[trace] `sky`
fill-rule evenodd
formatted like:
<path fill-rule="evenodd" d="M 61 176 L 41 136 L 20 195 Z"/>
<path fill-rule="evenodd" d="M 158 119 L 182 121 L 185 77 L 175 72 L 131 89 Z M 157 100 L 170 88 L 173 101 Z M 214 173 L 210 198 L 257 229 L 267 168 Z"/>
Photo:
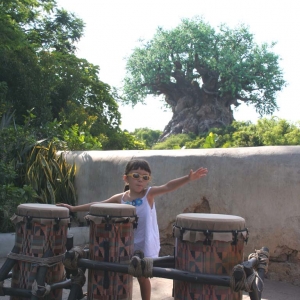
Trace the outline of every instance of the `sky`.
<path fill-rule="evenodd" d="M 291 0 L 225 0 L 212 0 L 208 1 L 198 0 L 79 0 L 57 0 L 58 6 L 63 8 L 81 18 L 85 24 L 84 36 L 77 45 L 78 49 L 76 55 L 100 67 L 99 79 L 113 87 L 120 88 L 125 75 L 126 57 L 130 56 L 134 48 L 139 45 L 138 41 L 141 37 L 146 40 L 151 40 L 159 26 L 169 30 L 180 24 L 183 18 L 191 18 L 202 15 L 203 19 L 216 29 L 222 22 L 233 29 L 240 24 L 249 25 L 249 31 L 254 34 L 255 42 L 259 44 L 277 42 L 272 51 L 281 57 L 280 64 L 287 86 L 277 94 L 277 103 L 280 111 L 275 111 L 274 116 L 293 122 L 300 121 L 300 105 L 298 93 L 298 75 L 300 68 L 299 52 L 300 40 L 298 31 L 300 27 L 299 7 L 297 1 Z M 120 105 L 122 120 L 121 128 L 132 132 L 135 128 L 147 127 L 156 130 L 163 130 L 171 119 L 172 112 L 163 108 L 163 102 L 153 97 L 147 97 L 145 105 L 139 104 L 134 107 Z M 256 122 L 259 116 L 252 107 L 243 104 L 234 110 L 234 118 L 239 121 L 249 121 Z"/>

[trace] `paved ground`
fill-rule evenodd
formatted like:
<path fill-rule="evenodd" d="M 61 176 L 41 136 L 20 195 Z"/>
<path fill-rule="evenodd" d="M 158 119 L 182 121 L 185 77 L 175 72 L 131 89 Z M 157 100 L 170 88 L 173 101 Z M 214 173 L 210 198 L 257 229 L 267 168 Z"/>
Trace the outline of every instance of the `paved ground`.
<path fill-rule="evenodd" d="M 300 300 L 300 287 L 295 286 L 287 283 L 275 281 L 271 281 L 266 279 L 264 285 L 264 290 L 262 294 L 262 300 Z M 152 288 L 152 295 L 151 300 L 169 300 L 174 299 L 172 296 L 173 281 L 168 279 L 158 278 L 151 278 Z M 139 290 L 139 286 L 137 281 L 134 277 L 133 286 L 133 296 L 132 300 L 139 300 L 141 299 Z M 64 290 L 62 300 L 68 300 L 69 290 Z M 6 287 L 10 287 L 10 280 L 5 280 L 4 285 Z M 245 293 L 242 300 L 250 300 L 250 297 Z M 11 299 L 7 296 L 0 296 L 1 300 L 8 300 Z M 0 258 L 0 268 L 5 260 L 4 258 Z M 82 290 L 86 291 L 86 284 Z M 87 299 L 86 297 L 82 299 Z"/>

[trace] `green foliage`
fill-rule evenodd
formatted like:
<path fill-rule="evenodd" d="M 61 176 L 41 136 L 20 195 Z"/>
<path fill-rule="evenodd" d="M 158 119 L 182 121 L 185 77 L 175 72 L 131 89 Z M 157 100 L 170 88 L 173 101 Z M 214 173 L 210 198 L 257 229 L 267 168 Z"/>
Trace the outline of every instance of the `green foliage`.
<path fill-rule="evenodd" d="M 23 1 L 12 0 L 1 3 L 0 18 L 0 117 L 14 111 L 14 123 L 21 126 L 30 127 L 30 131 L 36 140 L 43 139 L 54 142 L 61 149 L 75 150 L 144 149 L 144 145 L 127 133 L 122 132 L 119 126 L 121 118 L 117 103 L 114 98 L 110 86 L 99 80 L 99 67 L 75 56 L 76 44 L 82 36 L 84 27 L 83 21 L 72 14 L 58 7 L 55 0 L 33 0 Z M 2 122 L 10 120 L 2 118 Z"/>
<path fill-rule="evenodd" d="M 216 138 L 217 138 L 216 134 L 215 134 L 211 132 L 210 132 L 208 136 L 205 139 L 205 141 L 203 145 L 203 148 L 215 148 L 216 146 Z"/>
<path fill-rule="evenodd" d="M 36 192 L 37 196 L 37 201 L 41 203 L 54 204 L 60 202 L 67 203 L 72 205 L 76 205 L 76 192 L 74 187 L 75 171 L 76 171 L 75 164 L 69 165 L 64 158 L 62 153 L 58 156 L 54 145 L 50 143 L 48 147 L 38 145 L 33 148 L 29 157 L 28 158 L 26 168 L 26 175 L 25 180 L 28 185 L 31 185 Z"/>
<path fill-rule="evenodd" d="M 15 126 L 7 126 L 7 123 L 6 126 L 1 128 L 0 133 L 0 137 L 1 141 L 0 146 L 0 162 L 8 168 L 9 168 L 15 172 L 9 172 L 6 174 L 15 174 L 10 179 L 4 180 L 4 184 L 12 183 L 17 186 L 22 187 L 24 183 L 24 177 L 25 171 L 24 166 L 27 156 L 29 152 L 35 144 L 36 140 L 34 136 L 27 127 Z M 5 169 L 3 169 L 3 174 L 0 174 L 3 179 L 11 175 L 6 175 Z M 2 121 L 5 116 L 3 114 Z"/>
<path fill-rule="evenodd" d="M 5 184 L 0 186 L 0 233 L 12 232 L 16 229 L 10 219 L 16 211 L 17 206 L 23 203 L 30 203 L 35 202 L 34 200 L 37 195 L 31 186 L 24 185 L 22 188 L 16 186 L 12 184 Z M 3 171 L 0 166 L 0 172 L 2 175 Z"/>
<path fill-rule="evenodd" d="M 225 128 L 214 128 L 207 136 L 199 136 L 195 138 L 191 138 L 186 140 L 182 139 L 185 135 L 180 135 L 178 139 L 176 135 L 171 136 L 161 143 L 156 144 L 152 149 L 179 149 L 183 147 L 187 149 L 212 148 L 250 147 L 284 145 L 300 145 L 300 122 L 293 123 L 289 123 L 285 120 L 274 117 L 270 119 L 262 119 L 258 120 L 257 124 L 253 124 L 250 122 L 239 122 L 235 121 L 229 126 Z"/>
<path fill-rule="evenodd" d="M 250 122 L 233 122 L 232 126 L 231 126 L 222 132 L 222 129 L 216 130 L 218 133 L 218 143 L 217 147 L 251 147 L 260 146 L 283 145 L 300 145 L 300 135 L 299 123 L 289 123 L 285 120 L 274 117 L 269 119 L 262 119 L 258 120 L 257 124 L 253 124 Z"/>
<path fill-rule="evenodd" d="M 188 149 L 194 149 L 203 148 L 204 142 L 205 144 L 206 138 L 204 137 L 196 137 L 196 138 L 192 140 L 185 143 L 185 147 Z"/>
<path fill-rule="evenodd" d="M 15 125 L 13 114 L 6 113 L 2 114 L 2 118 L 0 130 L 0 137 L 1 141 L 0 146 L 0 232 L 7 232 L 13 230 L 13 226 L 9 219 L 16 210 L 17 206 L 22 203 L 31 202 L 53 203 L 53 201 L 64 202 L 74 204 L 76 199 L 76 195 L 74 187 L 75 166 L 69 166 L 62 157 L 62 155 L 57 157 L 55 147 L 50 144 L 49 149 L 40 145 L 43 141 L 36 141 L 35 130 L 30 127 L 31 119 L 35 119 L 31 111 L 25 118 L 26 126 Z"/>
<path fill-rule="evenodd" d="M 210 133 L 206 139 L 211 135 L 213 135 L 214 142 L 215 144 L 210 147 L 209 144 L 205 144 L 207 148 L 218 148 L 241 147 L 262 146 L 259 138 L 256 133 L 256 126 L 250 122 L 238 122 L 234 121 L 231 125 L 224 128 L 213 128 Z M 204 147 L 204 143 L 201 147 L 202 148 Z"/>
<path fill-rule="evenodd" d="M 113 131 L 106 136 L 103 135 L 99 138 L 103 146 L 103 150 L 142 150 L 146 149 L 144 142 L 138 140 L 131 134 L 126 131 L 122 131 L 121 130 L 117 131 Z"/>
<path fill-rule="evenodd" d="M 58 132 L 60 140 L 66 131 L 72 131 L 73 126 L 78 126 L 78 130 L 85 133 L 84 147 L 79 141 L 80 149 L 87 149 L 91 145 L 90 149 L 99 148 L 101 141 L 96 141 L 101 134 L 107 136 L 112 131 L 119 131 L 120 117 L 117 104 L 113 97 L 109 86 L 98 79 L 99 67 L 75 56 L 76 44 L 82 36 L 84 27 L 83 21 L 67 11 L 58 8 L 55 0 L 36 0 L 20 1 L 12 0 L 1 3 L 0 20 L 0 111 L 6 111 L 8 106 L 15 114 L 15 123 L 24 126 L 24 116 L 30 110 L 35 117 L 31 119 L 31 125 L 36 128 L 35 135 L 42 139 L 48 123 L 53 125 L 55 119 L 62 129 Z M 79 135 L 79 140 L 83 137 Z"/>
<path fill-rule="evenodd" d="M 167 101 L 176 101 L 176 93 L 180 96 L 180 91 L 176 89 L 178 83 L 182 82 L 186 86 L 190 85 L 192 90 L 191 82 L 197 83 L 200 87 L 213 92 L 227 102 L 232 100 L 231 104 L 238 105 L 236 99 L 254 105 L 259 114 L 272 114 L 277 107 L 276 100 L 276 93 L 284 87 L 283 73 L 279 65 L 279 57 L 271 51 L 275 43 L 258 45 L 254 41 L 253 35 L 244 24 L 232 29 L 222 24 L 217 31 L 201 18 L 197 17 L 192 19 L 183 19 L 180 25 L 171 30 L 165 30 L 159 27 L 153 38 L 149 41 L 141 41 L 141 45 L 135 48 L 132 54 L 128 57 L 126 68 L 127 72 L 124 81 L 124 102 L 134 104 L 144 101 L 145 97 L 150 94 L 155 96 L 163 94 L 169 96 Z"/>
<path fill-rule="evenodd" d="M 277 145 L 300 145 L 300 123 L 296 122 L 295 124 L 291 123 L 291 124 L 282 119 L 272 118 L 270 120 L 264 119 L 258 121 L 257 126 L 257 134 L 260 138 L 263 144 L 267 146 L 276 144 Z"/>
<path fill-rule="evenodd" d="M 153 150 L 175 149 L 180 149 L 183 147 L 185 147 L 186 143 L 191 141 L 192 139 L 193 138 L 189 135 L 185 134 L 179 134 L 175 135 L 172 135 L 169 137 L 164 141 L 153 146 Z"/>
<path fill-rule="evenodd" d="M 160 136 L 162 133 L 162 131 L 158 130 L 154 130 L 147 128 L 138 128 L 140 129 L 135 129 L 135 131 L 131 133 L 133 134 L 138 141 L 140 141 L 144 143 L 147 149 L 151 149 L 155 144 L 158 140 Z"/>
<path fill-rule="evenodd" d="M 73 150 L 100 150 L 102 149 L 102 145 L 100 141 L 95 137 L 92 136 L 88 131 L 86 132 L 80 130 L 78 125 L 76 124 L 69 129 L 66 129 L 64 132 L 63 139 L 66 145 L 66 148 L 72 151 Z"/>
<path fill-rule="evenodd" d="M 1 141 L 0 146 L 0 232 L 8 232 L 14 230 L 14 227 L 9 218 L 16 212 L 16 208 L 19 204 L 29 202 L 34 202 L 36 194 L 32 187 L 25 184 L 24 177 L 25 170 L 24 166 L 26 159 L 28 153 L 35 142 L 35 139 L 29 131 L 27 127 L 12 126 L 13 120 L 13 113 L 2 113 L 1 117 L 0 138 Z"/>

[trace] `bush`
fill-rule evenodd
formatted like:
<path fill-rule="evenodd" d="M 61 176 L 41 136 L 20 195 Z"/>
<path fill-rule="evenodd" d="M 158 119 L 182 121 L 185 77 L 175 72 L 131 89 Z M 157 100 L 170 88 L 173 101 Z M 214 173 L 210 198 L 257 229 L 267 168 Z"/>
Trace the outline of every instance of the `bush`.
<path fill-rule="evenodd" d="M 16 231 L 14 225 L 10 220 L 10 219 L 16 211 L 18 205 L 25 203 L 30 203 L 35 202 L 35 197 L 37 196 L 35 192 L 31 186 L 24 185 L 22 188 L 17 187 L 12 184 L 0 185 L 0 232 L 3 233 Z"/>
<path fill-rule="evenodd" d="M 186 143 L 192 141 L 192 137 L 187 134 L 178 134 L 176 135 L 172 135 L 169 137 L 164 141 L 155 145 L 154 145 L 152 149 L 156 150 L 171 149 L 180 149 L 186 145 Z"/>
<path fill-rule="evenodd" d="M 163 142 L 156 144 L 152 149 L 179 149 L 183 147 L 188 149 L 211 148 L 247 147 L 251 147 L 277 145 L 300 145 L 300 122 L 293 123 L 289 123 L 285 120 L 274 117 L 270 119 L 259 119 L 256 125 L 250 122 L 240 122 L 234 121 L 231 125 L 224 128 L 213 128 L 206 134 L 195 137 L 190 135 L 182 134 L 174 135 L 169 137 Z"/>
<path fill-rule="evenodd" d="M 30 202 L 50 203 L 63 202 L 75 205 L 76 195 L 74 187 L 75 165 L 71 166 L 67 164 L 62 155 L 57 157 L 56 149 L 51 142 L 49 147 L 42 146 L 43 141 L 38 142 L 36 138 L 36 132 L 34 128 L 30 128 L 30 118 L 27 118 L 26 126 L 11 125 L 13 118 L 13 114 L 4 113 L 2 117 L 0 131 L 0 137 L 1 141 L 0 146 L 0 232 L 9 232 L 15 228 L 9 219 L 16 211 L 18 205 Z"/>
<path fill-rule="evenodd" d="M 62 154 L 58 155 L 55 147 L 51 142 L 48 147 L 37 145 L 33 148 L 27 159 L 25 181 L 27 184 L 32 186 L 36 193 L 36 202 L 50 204 L 54 204 L 61 202 L 76 206 L 77 198 L 74 184 L 76 167 L 75 164 L 71 165 L 67 163 Z"/>

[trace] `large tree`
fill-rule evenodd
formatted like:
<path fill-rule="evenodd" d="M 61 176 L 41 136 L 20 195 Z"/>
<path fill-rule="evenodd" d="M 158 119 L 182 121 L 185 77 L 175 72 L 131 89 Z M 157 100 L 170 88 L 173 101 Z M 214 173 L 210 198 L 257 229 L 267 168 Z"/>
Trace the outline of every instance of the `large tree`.
<path fill-rule="evenodd" d="M 275 43 L 258 45 L 254 41 L 254 37 L 246 26 L 242 25 L 233 30 L 224 25 L 220 25 L 219 30 L 215 30 L 201 18 L 196 17 L 192 19 L 183 19 L 180 25 L 171 30 L 158 29 L 152 40 L 148 41 L 141 41 L 141 46 L 134 49 L 132 54 L 127 58 L 126 75 L 124 81 L 123 100 L 134 105 L 139 102 L 143 102 L 147 95 L 163 96 L 166 103 L 172 108 L 173 116 L 163 132 L 162 139 L 172 134 L 192 132 L 196 134 L 207 132 L 209 128 L 227 126 L 234 120 L 232 107 L 237 106 L 242 102 L 253 105 L 260 115 L 271 114 L 277 109 L 276 98 L 276 93 L 284 87 L 285 83 L 279 63 L 279 57 L 271 51 Z"/>

